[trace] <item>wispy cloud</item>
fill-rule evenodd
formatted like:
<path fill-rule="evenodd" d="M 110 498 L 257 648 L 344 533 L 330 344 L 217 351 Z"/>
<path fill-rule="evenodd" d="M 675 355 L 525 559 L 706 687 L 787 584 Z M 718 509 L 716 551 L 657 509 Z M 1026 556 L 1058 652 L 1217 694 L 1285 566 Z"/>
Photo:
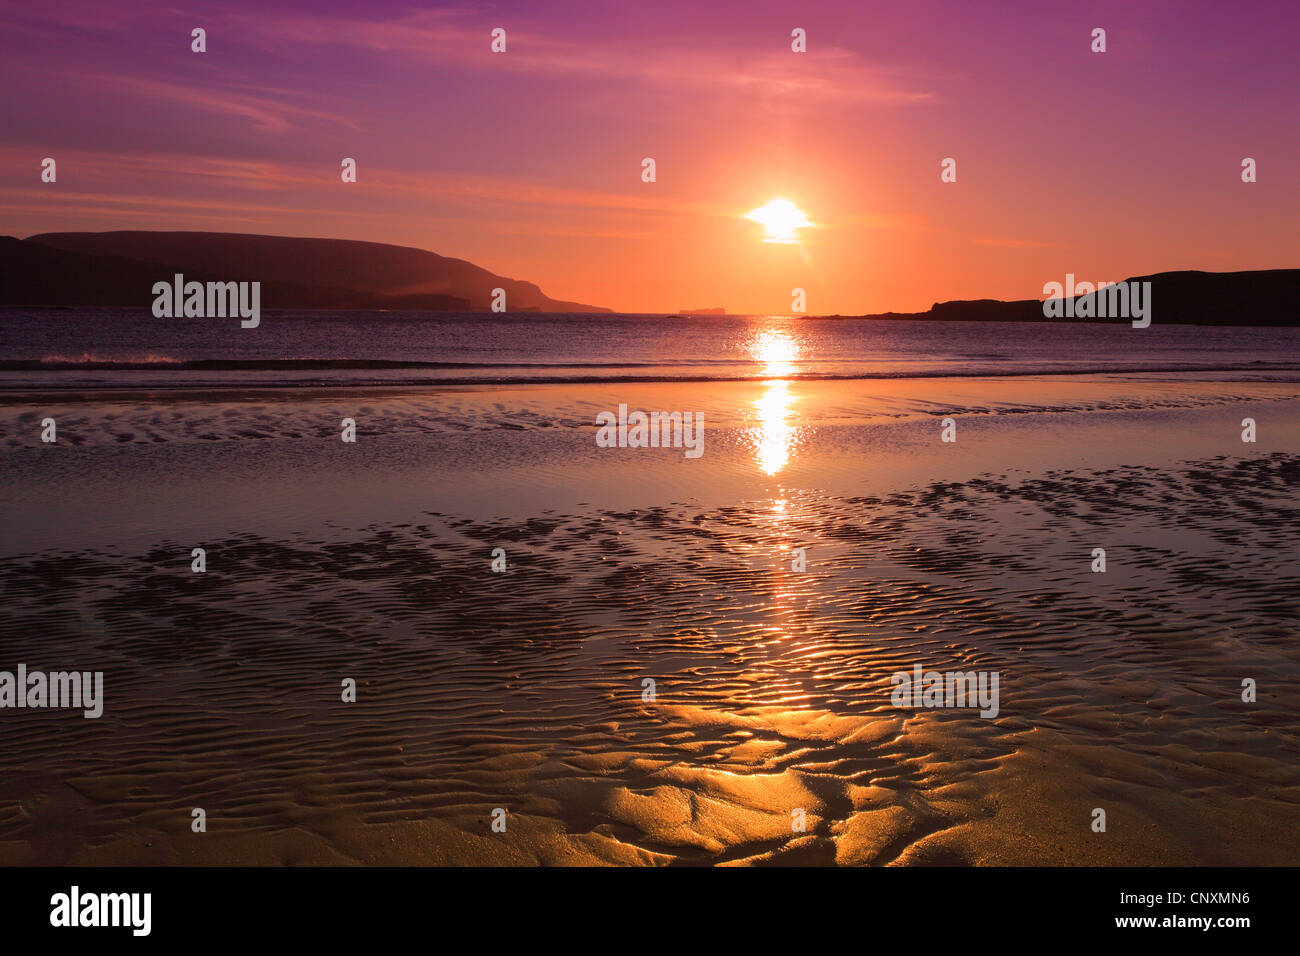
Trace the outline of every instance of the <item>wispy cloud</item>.
<path fill-rule="evenodd" d="M 577 40 L 560 31 L 553 35 L 524 26 L 508 30 L 508 54 L 496 56 L 489 51 L 489 32 L 481 15 L 455 11 L 424 11 L 382 22 L 338 18 L 278 16 L 260 13 L 246 22 L 251 41 L 275 48 L 314 46 L 343 48 L 404 57 L 409 63 L 426 64 L 432 70 L 447 68 L 518 72 L 535 78 L 585 76 L 604 84 L 630 82 L 716 94 L 719 90 L 779 98 L 911 103 L 933 99 L 931 90 L 910 88 L 904 82 L 922 80 L 918 74 L 868 65 L 855 52 L 827 45 L 813 54 L 795 56 L 777 49 L 765 54 L 751 52 L 740 62 L 732 46 L 703 34 L 693 39 L 630 36 L 619 40 Z"/>
<path fill-rule="evenodd" d="M 359 187 L 343 187 L 335 168 L 184 154 L 59 150 L 60 181 L 56 186 L 39 182 L 38 157 L 28 146 L 0 146 L 0 170 L 10 182 L 26 180 L 27 185 L 0 187 L 0 210 L 7 218 L 42 223 L 33 231 L 49 231 L 44 223 L 54 216 L 64 223 L 109 224 L 110 228 L 147 227 L 151 221 L 192 228 L 239 221 L 271 225 L 288 217 L 318 221 L 391 221 L 396 209 L 406 218 L 445 223 L 450 231 L 471 222 L 475 231 L 495 234 L 633 239 L 669 236 L 688 218 L 734 219 L 739 211 L 717 203 L 693 202 L 637 190 L 624 193 L 547 185 L 512 177 L 471 174 L 411 172 L 364 166 Z M 365 196 L 380 197 L 376 202 L 363 201 Z"/>

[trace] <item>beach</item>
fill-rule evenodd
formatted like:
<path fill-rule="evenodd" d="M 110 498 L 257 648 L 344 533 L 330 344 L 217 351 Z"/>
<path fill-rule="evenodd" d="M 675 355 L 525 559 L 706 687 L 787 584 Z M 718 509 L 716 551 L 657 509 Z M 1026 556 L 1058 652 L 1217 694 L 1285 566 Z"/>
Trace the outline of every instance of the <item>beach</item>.
<path fill-rule="evenodd" d="M 0 723 L 0 862 L 7 864 L 392 864 L 1293 865 L 1300 861 L 1300 647 L 1294 642 L 1299 590 L 1300 389 L 1294 372 L 1240 368 L 890 377 L 804 377 L 784 353 L 758 356 L 768 374 L 719 380 L 394 384 L 100 383 L 9 391 L 0 402 L 2 493 L 0 666 L 104 672 L 105 713 L 93 721 L 69 710 L 7 712 Z M 890 676 L 915 668 L 998 673 L 999 712 L 895 707 Z M 705 449 L 597 447 L 596 415 L 619 407 L 703 413 Z M 58 443 L 40 442 L 44 418 L 58 421 Z M 356 422 L 356 443 L 339 440 L 344 418 Z M 206 811 L 207 832 L 191 831 L 193 808 Z M 206 571 L 192 572 L 192 548 L 205 549 Z M 1242 442 L 1243 418 L 1255 420 L 1258 440 Z"/>

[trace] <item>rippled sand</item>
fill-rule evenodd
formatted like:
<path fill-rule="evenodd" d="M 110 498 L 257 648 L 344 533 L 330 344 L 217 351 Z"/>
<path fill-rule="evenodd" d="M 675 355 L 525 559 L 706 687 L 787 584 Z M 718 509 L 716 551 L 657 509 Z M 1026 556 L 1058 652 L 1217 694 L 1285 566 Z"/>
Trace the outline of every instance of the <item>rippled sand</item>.
<path fill-rule="evenodd" d="M 677 452 L 659 449 L 609 470 L 592 449 L 589 413 L 615 392 L 472 392 L 366 397 L 361 459 L 343 464 L 338 439 L 303 453 L 303 440 L 330 436 L 339 409 L 247 398 L 220 408 L 138 398 L 68 410 L 69 447 L 42 461 L 25 428 L 35 409 L 13 404 L 0 414 L 13 487 L 47 474 L 46 511 L 36 523 L 37 491 L 10 512 L 1 573 L 0 667 L 103 669 L 108 701 L 99 721 L 66 711 L 0 712 L 0 863 L 43 863 L 1224 864 L 1300 864 L 1299 450 L 1292 439 L 1255 449 L 1236 437 L 1243 403 L 1265 423 L 1295 410 L 1294 386 L 1131 382 L 1058 384 L 1060 402 L 1029 403 L 1033 382 L 961 383 L 971 395 L 934 404 L 919 382 L 854 393 L 808 384 L 788 396 L 782 444 L 790 460 L 771 474 L 762 388 L 644 392 L 678 399 L 640 407 L 708 407 L 717 428 L 695 474 Z M 913 668 L 1000 672 L 1000 712 L 898 709 L 890 703 L 890 674 Z M 135 534 L 87 526 L 77 504 L 92 486 Z M 936 415 L 959 406 L 963 436 L 954 448 L 938 445 Z M 381 441 L 392 430 L 446 436 L 434 446 Z M 208 573 L 191 574 L 189 549 L 207 548 Z M 207 810 L 208 833 L 190 832 L 191 808 Z M 1107 549 L 1108 572 L 1091 573 L 1092 548 Z M 492 809 L 508 810 L 507 833 L 490 832 Z M 357 680 L 358 702 L 340 702 L 340 681 Z M 507 549 L 507 572 L 489 570 L 493 547 Z M 1258 681 L 1258 702 L 1241 702 L 1242 678 Z M 807 549 L 807 571 L 791 570 L 794 547 Z M 1107 810 L 1107 833 L 1090 829 L 1096 807 Z M 602 486 L 626 478 L 626 502 Z"/>

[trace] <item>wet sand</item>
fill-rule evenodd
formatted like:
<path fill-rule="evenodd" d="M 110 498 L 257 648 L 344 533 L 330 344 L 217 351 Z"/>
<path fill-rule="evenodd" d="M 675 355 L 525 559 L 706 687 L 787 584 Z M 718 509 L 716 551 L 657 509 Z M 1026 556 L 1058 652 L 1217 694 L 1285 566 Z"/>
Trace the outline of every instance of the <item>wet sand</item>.
<path fill-rule="evenodd" d="M 53 710 L 0 711 L 0 864 L 338 863 L 461 864 L 1300 864 L 1300 545 L 1300 399 L 1295 383 L 1169 376 L 478 388 L 407 391 L 19 397 L 0 403 L 2 519 L 0 668 L 104 670 L 105 716 Z M 705 412 L 706 454 L 688 461 L 678 449 L 596 449 L 594 412 L 618 405 Z M 1000 672 L 1000 713 L 895 708 L 889 677 L 914 667 Z M 48 414 L 59 421 L 60 444 L 41 446 L 38 422 Z M 338 423 L 356 417 L 359 443 L 339 442 Z M 1240 420 L 1257 419 L 1259 443 L 1242 444 Z M 957 419 L 958 442 L 938 441 L 944 416 Z M 193 546 L 207 549 L 207 573 L 189 571 Z M 205 808 L 209 832 L 191 833 L 192 808 Z M 508 810 L 506 833 L 491 832 L 492 809 Z M 340 701 L 340 681 L 357 680 L 357 702 Z M 1107 572 L 1091 572 L 1093 548 L 1107 549 Z M 1242 678 L 1258 682 L 1258 701 L 1241 701 Z M 1092 832 L 1093 808 L 1107 810 L 1107 832 Z M 507 571 L 491 572 L 494 547 L 506 549 Z M 807 549 L 807 570 L 792 570 L 793 548 Z"/>

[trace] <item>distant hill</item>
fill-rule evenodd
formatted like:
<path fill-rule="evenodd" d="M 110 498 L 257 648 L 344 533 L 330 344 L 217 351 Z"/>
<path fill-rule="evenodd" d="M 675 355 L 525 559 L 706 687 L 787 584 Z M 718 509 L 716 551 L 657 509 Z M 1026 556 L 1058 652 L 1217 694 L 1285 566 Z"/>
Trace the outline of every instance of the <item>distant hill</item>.
<path fill-rule="evenodd" d="M 1151 282 L 1152 322 L 1166 324 L 1273 326 L 1300 326 L 1300 269 L 1211 273 L 1199 271 L 1177 271 L 1129 278 L 1127 282 Z M 888 313 L 863 317 L 929 320 L 1023 322 L 1032 321 L 1081 322 L 1092 321 L 1126 323 L 1126 318 L 1045 318 L 1042 299 L 1008 301 L 982 299 L 935 302 L 926 313 Z"/>
<path fill-rule="evenodd" d="M 154 298 L 151 291 L 155 281 L 168 281 L 177 272 L 183 272 L 187 281 L 224 281 L 231 278 L 206 270 L 183 269 L 172 264 L 146 262 L 115 256 L 100 256 L 67 251 L 9 237 L 0 237 L 0 305 L 61 306 L 151 306 Z M 338 309 L 429 309 L 470 310 L 469 300 L 452 296 L 387 296 L 339 288 L 307 286 L 288 282 L 262 282 L 261 301 L 267 308 Z"/>
<path fill-rule="evenodd" d="M 260 281 L 262 308 L 454 310 L 483 312 L 490 308 L 493 288 L 505 288 L 509 312 L 611 312 L 606 308 L 548 298 L 534 283 L 501 277 L 471 263 L 413 248 L 361 241 L 195 232 L 48 233 L 21 239 L 0 236 L 0 305 L 69 306 L 151 306 L 153 284 L 181 272 L 188 281 Z M 1300 269 L 1218 273 L 1179 271 L 1130 278 L 1125 282 L 1152 282 L 1152 322 L 1161 324 L 1300 326 Z M 866 317 L 924 320 L 987 321 L 1128 322 L 1124 319 L 1045 318 L 1041 299 L 936 301 L 927 312 L 880 314 Z M 725 314 L 720 308 L 679 312 L 683 315 Z"/>
<path fill-rule="evenodd" d="M 471 263 L 413 248 L 360 241 L 194 232 L 111 232 L 103 233 L 48 233 L 21 240 L 0 236 L 0 305 L 151 305 L 151 285 L 180 271 L 188 281 L 260 281 L 262 308 L 489 310 L 494 288 L 505 289 L 508 311 L 577 312 L 609 312 L 604 308 L 548 298 L 534 283 L 498 276 Z"/>

